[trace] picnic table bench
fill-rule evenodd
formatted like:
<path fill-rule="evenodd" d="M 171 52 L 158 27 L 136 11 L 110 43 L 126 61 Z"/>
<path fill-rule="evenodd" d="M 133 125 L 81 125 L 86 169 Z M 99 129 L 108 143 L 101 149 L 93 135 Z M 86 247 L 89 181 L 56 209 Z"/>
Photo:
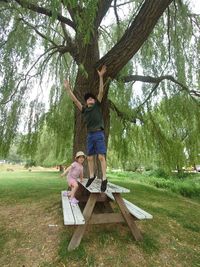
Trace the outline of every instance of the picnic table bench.
<path fill-rule="evenodd" d="M 129 193 L 130 190 L 112 183 L 108 182 L 107 186 L 107 190 L 103 194 L 100 190 L 101 180 L 96 178 L 93 183 L 89 187 L 85 187 L 87 180 L 88 179 L 84 179 L 82 183 L 79 182 L 79 187 L 76 196 L 79 200 L 80 206 L 78 205 L 71 204 L 68 197 L 66 195 L 65 191 L 61 191 L 62 202 L 64 221 L 64 225 L 75 225 L 75 230 L 68 247 L 69 251 L 74 249 L 79 246 L 87 226 L 93 224 L 98 224 L 121 223 L 126 222 L 130 229 L 133 235 L 136 240 L 142 240 L 142 235 L 135 222 L 137 220 L 152 219 L 153 216 L 122 197 L 120 193 Z M 103 210 L 99 213 L 94 213 L 95 203 L 102 203 Z M 114 212 L 110 204 L 113 200 L 118 206 L 120 212 Z M 85 203 L 83 212 L 80 207 L 82 203 Z M 106 209 L 106 206 L 110 208 L 109 213 Z"/>

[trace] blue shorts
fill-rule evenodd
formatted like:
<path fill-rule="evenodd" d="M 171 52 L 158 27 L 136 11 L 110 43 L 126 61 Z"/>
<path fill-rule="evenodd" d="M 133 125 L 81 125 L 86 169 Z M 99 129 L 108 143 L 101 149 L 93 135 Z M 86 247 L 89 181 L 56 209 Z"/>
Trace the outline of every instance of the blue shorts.
<path fill-rule="evenodd" d="M 104 131 L 97 131 L 95 132 L 89 132 L 87 136 L 87 154 L 88 156 L 92 155 L 101 154 L 106 154 L 106 149 L 105 140 Z"/>

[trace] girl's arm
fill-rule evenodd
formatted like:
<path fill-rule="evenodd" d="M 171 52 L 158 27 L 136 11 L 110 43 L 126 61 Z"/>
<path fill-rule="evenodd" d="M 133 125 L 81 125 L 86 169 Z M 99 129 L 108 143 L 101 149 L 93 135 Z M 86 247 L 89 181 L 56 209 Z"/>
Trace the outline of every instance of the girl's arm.
<path fill-rule="evenodd" d="M 61 175 L 63 177 L 64 176 L 70 171 L 71 167 L 70 165 Z"/>

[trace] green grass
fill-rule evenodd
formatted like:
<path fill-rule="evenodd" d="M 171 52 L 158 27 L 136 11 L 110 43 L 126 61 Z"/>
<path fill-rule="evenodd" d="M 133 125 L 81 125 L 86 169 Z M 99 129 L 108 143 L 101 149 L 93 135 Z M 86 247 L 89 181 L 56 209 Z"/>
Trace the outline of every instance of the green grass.
<path fill-rule="evenodd" d="M 59 194 L 61 190 L 66 188 L 66 183 L 64 178 L 60 178 L 58 172 L 31 172 L 22 171 L 18 172 L 0 172 L 0 201 L 8 202 L 24 202 L 24 200 L 29 201 L 38 201 L 44 198 L 48 198 L 49 196 L 53 196 Z"/>
<path fill-rule="evenodd" d="M 13 239 L 20 240 L 22 238 L 23 234 L 14 229 L 10 230 L 6 229 L 6 228 L 1 226 L 0 229 L 0 255 L 3 255 L 4 251 L 5 245 L 9 240 Z"/>
<path fill-rule="evenodd" d="M 158 187 L 151 182 L 152 176 L 135 173 L 120 173 L 108 172 L 109 181 L 130 189 L 130 193 L 122 194 L 125 198 L 152 214 L 153 220 L 140 221 L 136 222 L 144 237 L 142 242 L 135 242 L 126 224 L 104 225 L 95 225 L 88 227 L 79 247 L 70 253 L 67 248 L 75 227 L 64 227 L 60 199 L 60 191 L 66 188 L 66 181 L 56 172 L 35 172 L 17 171 L 11 172 L 1 171 L 0 176 L 0 266 L 38 266 L 45 267 L 78 266 L 94 267 L 101 266 L 134 266 L 138 267 L 183 266 L 200 266 L 200 227 L 199 223 L 200 213 L 200 201 L 197 195 L 188 198 L 182 196 L 180 192 L 168 187 Z M 198 176 L 184 179 L 189 183 L 199 183 Z M 49 223 L 58 224 L 56 228 L 48 228 Z M 184 182 L 178 180 L 177 184 Z"/>
<path fill-rule="evenodd" d="M 107 175 L 116 181 L 121 181 L 121 180 L 129 182 L 132 181 L 137 182 L 143 184 L 152 185 L 158 188 L 162 189 L 166 189 L 186 197 L 200 199 L 200 174 L 197 173 L 184 175 L 184 178 L 180 179 L 180 177 L 178 180 L 177 176 L 163 177 L 156 177 L 154 173 L 149 173 L 147 172 L 143 174 L 139 173 L 129 172 L 125 172 L 119 173 L 111 172 Z"/>

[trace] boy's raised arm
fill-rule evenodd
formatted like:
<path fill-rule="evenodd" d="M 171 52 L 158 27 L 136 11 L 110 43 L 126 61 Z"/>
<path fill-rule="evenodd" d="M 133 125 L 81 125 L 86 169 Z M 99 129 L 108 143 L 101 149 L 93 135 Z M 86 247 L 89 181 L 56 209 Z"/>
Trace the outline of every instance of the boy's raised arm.
<path fill-rule="evenodd" d="M 100 81 L 99 79 L 99 92 L 97 98 L 99 102 L 101 102 L 103 97 L 103 91 L 104 87 L 103 80 L 103 75 L 104 75 L 106 71 L 106 67 L 104 64 L 99 72 L 99 70 L 97 70 L 99 77 Z"/>
<path fill-rule="evenodd" d="M 81 112 L 82 110 L 82 104 L 80 102 L 73 93 L 71 89 L 71 88 L 70 84 L 68 80 L 64 80 L 64 86 L 69 96 Z"/>

